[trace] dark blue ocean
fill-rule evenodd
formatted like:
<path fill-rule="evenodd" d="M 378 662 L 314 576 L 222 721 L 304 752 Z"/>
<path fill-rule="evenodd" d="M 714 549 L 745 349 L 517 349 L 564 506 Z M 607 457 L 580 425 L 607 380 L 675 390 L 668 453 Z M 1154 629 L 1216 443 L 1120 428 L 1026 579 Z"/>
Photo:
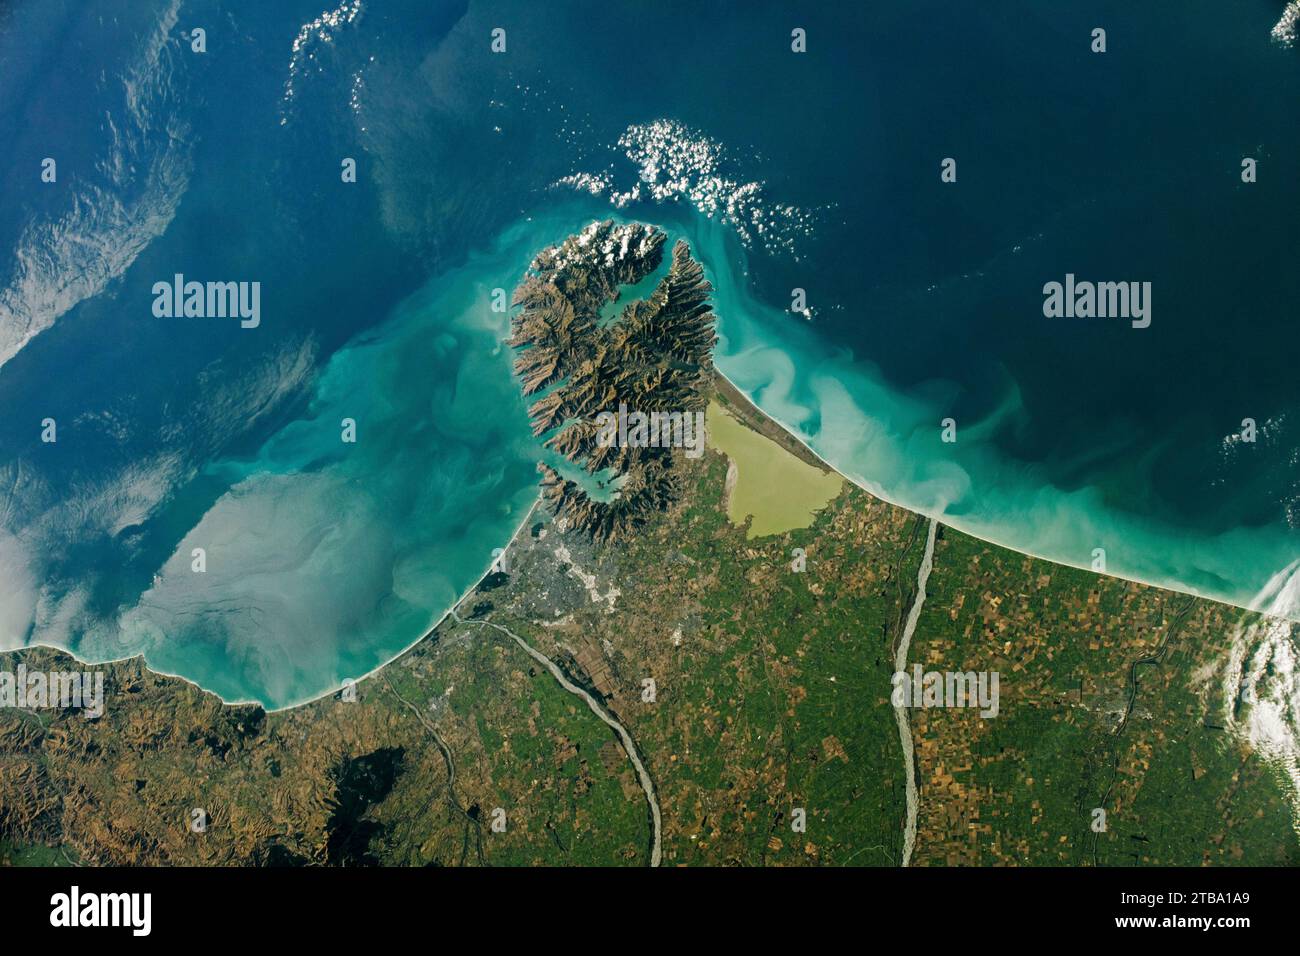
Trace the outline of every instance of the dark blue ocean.
<path fill-rule="evenodd" d="M 1286 2 L 892 2 L 746 3 L 106 0 L 19 0 L 0 6 L 0 560 L 0 647 L 50 642 L 97 661 L 134 654 L 229 698 L 288 706 L 368 672 L 414 641 L 480 576 L 534 502 L 538 452 L 510 368 L 508 316 L 490 309 L 493 288 L 512 289 L 534 252 L 601 216 L 652 221 L 689 240 L 716 286 L 720 369 L 842 471 L 876 493 L 1013 548 L 1086 568 L 1104 550 L 1107 572 L 1300 617 L 1300 83 L 1299 6 Z M 155 316 L 153 286 L 180 273 L 186 280 L 260 283 L 260 320 Z M 1045 317 L 1044 284 L 1065 279 L 1150 283 L 1147 328 L 1121 318 Z"/>

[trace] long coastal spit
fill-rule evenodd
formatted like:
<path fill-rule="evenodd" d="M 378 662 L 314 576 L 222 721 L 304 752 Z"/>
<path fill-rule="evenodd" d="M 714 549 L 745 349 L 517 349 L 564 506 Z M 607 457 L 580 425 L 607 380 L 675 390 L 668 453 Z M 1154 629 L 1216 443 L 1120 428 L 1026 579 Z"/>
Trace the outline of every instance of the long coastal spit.
<path fill-rule="evenodd" d="M 1056 564 L 987 543 L 873 496 L 837 472 L 714 368 L 710 287 L 686 243 L 678 242 L 655 289 L 608 315 L 622 290 L 661 270 L 667 236 L 653 226 L 599 222 L 537 255 L 519 289 L 511 343 L 537 435 L 577 471 L 542 464 L 540 497 L 486 573 L 426 634 L 382 667 L 306 704 L 275 711 L 224 702 L 188 683 L 149 671 L 139 658 L 106 664 L 106 711 L 93 721 L 73 711 L 0 710 L 0 855 L 12 862 L 471 865 L 558 863 L 815 865 L 1295 863 L 1300 857 L 1289 686 L 1270 663 L 1290 646 L 1290 623 L 1196 597 Z M 646 412 L 705 416 L 707 443 L 696 457 L 682 443 L 602 444 L 595 416 L 620 402 Z M 913 666 L 927 674 L 989 676 L 997 699 L 976 707 L 896 693 Z M 4 659 L 54 671 L 72 658 L 60 651 L 31 647 Z M 189 824 L 196 809 L 207 823 L 199 834 Z"/>

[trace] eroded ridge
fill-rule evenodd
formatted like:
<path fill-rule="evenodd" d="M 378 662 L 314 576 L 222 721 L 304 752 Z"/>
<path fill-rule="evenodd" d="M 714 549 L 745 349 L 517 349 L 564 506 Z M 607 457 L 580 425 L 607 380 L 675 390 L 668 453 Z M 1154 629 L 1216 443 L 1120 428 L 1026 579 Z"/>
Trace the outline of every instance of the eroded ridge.
<path fill-rule="evenodd" d="M 648 297 L 626 304 L 613 322 L 602 322 L 601 309 L 619 297 L 619 287 L 643 281 L 661 266 L 666 235 L 654 226 L 606 221 L 589 224 L 583 231 L 538 254 L 514 294 L 514 304 L 523 308 L 513 319 L 511 345 L 520 350 L 515 365 L 525 395 L 541 394 L 529 409 L 534 435 L 547 435 L 546 445 L 617 489 L 609 501 L 599 500 L 549 466 L 541 463 L 543 497 L 556 518 L 601 540 L 613 540 L 643 525 L 651 514 L 666 507 L 677 496 L 674 456 L 703 446 L 703 418 L 716 338 L 709 299 L 712 289 L 684 240 L 675 244 L 667 273 Z"/>

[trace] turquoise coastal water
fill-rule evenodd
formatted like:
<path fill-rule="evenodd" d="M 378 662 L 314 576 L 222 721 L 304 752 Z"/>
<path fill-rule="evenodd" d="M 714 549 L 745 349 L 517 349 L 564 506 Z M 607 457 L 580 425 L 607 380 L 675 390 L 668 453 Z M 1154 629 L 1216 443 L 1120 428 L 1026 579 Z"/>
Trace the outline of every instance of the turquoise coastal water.
<path fill-rule="evenodd" d="M 815 5 L 806 12 L 807 54 L 792 54 L 788 4 L 758 0 L 738 19 L 732 5 L 330 0 L 229 7 L 210 0 L 113 0 L 110 17 L 70 0 L 19 0 L 0 15 L 0 58 L 12 78 L 0 92 L 0 246 L 0 586 L 0 647 L 50 643 L 99 661 L 135 654 L 230 698 L 286 707 L 368 672 L 413 642 L 480 576 L 535 500 L 539 444 L 530 434 L 490 290 L 511 290 L 536 250 L 608 215 L 656 223 L 689 240 L 716 288 L 720 370 L 826 459 L 872 492 L 1000 544 L 1085 568 L 1103 548 L 1108 572 L 1300 617 L 1300 398 L 1295 379 L 1300 132 L 1300 48 L 1273 34 L 1283 3 L 1245 0 L 1226 18 L 1173 2 L 1100 2 L 1056 10 L 1028 0 L 988 8 L 932 2 Z M 1066 275 L 1153 283 L 1152 326 L 1044 318 L 1041 289 Z M 261 325 L 152 316 L 152 285 L 175 276 L 262 284 Z M 208 53 L 193 54 L 186 30 L 207 24 Z M 1104 57 L 1087 49 L 1097 22 L 1111 37 Z M 939 159 L 957 157 L 958 182 L 940 182 Z M 507 28 L 510 52 L 494 56 L 487 37 Z M 1258 182 L 1241 182 L 1242 156 L 1258 159 Z M 1257 443 L 1235 438 L 1246 417 L 1258 422 Z M 45 157 L 59 157 L 56 183 L 38 177 Z M 943 419 L 956 420 L 957 442 L 940 441 Z M 806 293 L 807 315 L 791 311 L 793 288 Z M 343 157 L 356 161 L 356 182 L 340 178 Z M 57 443 L 40 439 L 45 420 L 57 421 Z"/>
<path fill-rule="evenodd" d="M 493 549 L 504 545 L 535 498 L 537 459 L 558 463 L 531 436 L 506 347 L 508 317 L 489 309 L 493 287 L 512 288 L 531 255 L 611 211 L 595 202 L 574 200 L 512 225 L 485 251 L 472 253 L 466 265 L 434 279 L 382 325 L 331 357 L 304 417 L 288 424 L 250 459 L 215 461 L 210 469 L 233 486 L 181 544 L 125 628 L 152 633 L 150 662 L 234 698 L 252 685 L 274 700 L 293 701 L 367 672 L 403 649 L 486 570 Z M 746 280 L 747 255 L 731 230 L 694 212 L 658 223 L 691 244 L 714 286 L 719 336 L 717 367 L 761 407 L 852 480 L 882 498 L 931 515 L 987 540 L 1076 567 L 1091 566 L 1094 548 L 1105 548 L 1108 573 L 1249 606 L 1265 583 L 1293 559 L 1293 543 L 1284 532 L 1238 530 L 1222 535 L 1200 535 L 1108 508 L 1097 493 L 1055 489 L 1031 466 L 1008 463 L 980 439 L 1018 410 L 1012 388 L 1003 406 L 985 420 L 963 423 L 953 445 L 940 440 L 944 386 L 907 397 L 891 390 L 860 359 L 829 349 L 785 312 L 755 299 Z M 203 627 L 176 627 L 178 618 L 206 616 L 217 603 L 225 644 L 203 642 Z M 188 569 L 191 544 L 208 540 L 213 569 L 199 592 Z M 294 639 L 277 641 L 272 659 L 261 642 L 268 611 L 277 612 L 276 628 Z M 356 446 L 339 443 L 339 423 L 347 416 L 359 422 Z M 406 517 L 391 534 L 374 513 L 399 508 Z M 257 667 L 231 680 L 230 652 Z M 161 635 L 179 631 L 199 636 L 193 644 L 168 643 Z M 231 604 L 247 613 L 246 627 L 231 622 Z"/>
<path fill-rule="evenodd" d="M 250 697 L 282 704 L 300 701 L 372 670 L 407 646 L 487 570 L 493 548 L 503 547 L 535 499 L 537 454 L 510 365 L 508 316 L 490 310 L 491 288 L 505 283 L 528 253 L 517 238 L 439 277 L 400 305 L 389 319 L 334 354 L 322 369 L 306 409 L 246 458 L 220 458 L 206 467 L 207 476 L 229 487 L 184 538 L 112 639 L 147 648 L 151 665 L 186 676 L 232 700 Z M 192 548 L 207 548 L 207 573 L 191 573 Z M 112 643 L 82 642 L 81 653 L 110 654 Z M 355 421 L 356 442 L 341 441 L 344 419 Z M 183 643 L 166 637 L 184 633 Z"/>
<path fill-rule="evenodd" d="M 1013 383 L 1007 383 L 1005 398 L 989 416 L 960 423 L 955 444 L 940 440 L 951 384 L 936 380 L 908 395 L 889 388 L 868 361 L 826 346 L 805 326 L 790 322 L 788 313 L 755 299 L 744 280 L 744 255 L 726 230 L 695 217 L 674 226 L 699 253 L 713 282 L 720 337 L 716 360 L 719 369 L 763 409 L 854 482 L 885 499 L 943 519 L 946 523 L 989 541 L 1075 567 L 1092 567 L 1095 549 L 1104 548 L 1107 573 L 1248 606 L 1265 593 L 1266 600 L 1282 596 L 1276 611 L 1300 619 L 1300 606 L 1283 593 L 1297 571 L 1295 538 L 1286 528 L 1236 529 L 1220 534 L 1206 534 L 1117 510 L 1095 489 L 1061 490 L 1033 465 L 1006 460 L 985 439 L 1022 410 Z"/>

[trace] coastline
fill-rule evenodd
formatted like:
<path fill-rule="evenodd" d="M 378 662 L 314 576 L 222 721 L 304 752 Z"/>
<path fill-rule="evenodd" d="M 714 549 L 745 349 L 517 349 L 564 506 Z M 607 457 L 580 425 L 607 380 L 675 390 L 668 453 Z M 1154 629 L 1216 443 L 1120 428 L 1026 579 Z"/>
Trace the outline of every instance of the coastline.
<path fill-rule="evenodd" d="M 837 469 L 817 452 L 789 425 L 763 409 L 714 364 L 715 390 L 726 405 L 739 406 L 746 423 L 802 460 L 828 473 L 836 474 L 855 487 L 892 507 L 930 519 L 992 546 L 1040 561 L 1167 592 L 1184 594 L 1268 619 L 1291 623 L 1290 619 L 1192 591 L 1113 572 L 1102 572 L 1050 558 L 974 533 L 942 513 L 926 512 L 907 506 Z M 43 642 L 36 642 L 3 653 L 12 653 L 34 647 L 47 648 L 68 656 L 82 665 L 98 666 L 140 659 L 145 668 L 157 675 L 180 680 L 217 699 L 225 706 L 258 706 L 268 713 L 278 713 L 309 705 L 338 693 L 343 683 L 306 699 L 270 709 L 256 699 L 228 700 L 188 678 L 153 667 L 143 652 L 103 661 L 83 659 L 70 650 Z M 387 659 L 362 675 L 349 679 L 358 684 L 374 676 L 429 637 L 453 615 L 455 610 L 493 572 L 490 562 L 488 567 L 419 635 Z M 542 503 L 540 492 L 502 548 L 508 549 L 534 516 Z"/>
<path fill-rule="evenodd" d="M 203 693 L 217 698 L 223 706 L 233 707 L 248 706 L 261 707 L 265 713 L 280 713 L 309 705 L 338 693 L 343 687 L 342 683 L 310 698 L 279 707 L 270 708 L 256 699 L 228 700 L 217 693 L 182 675 L 172 673 L 153 667 L 143 652 L 105 660 L 88 660 L 66 648 L 39 641 L 5 651 L 0 651 L 0 655 L 20 653 L 31 648 L 44 648 L 69 657 L 78 663 L 90 666 L 102 666 L 140 660 L 144 668 L 153 674 L 182 681 Z M 364 674 L 350 679 L 356 685 L 374 676 L 405 655 L 431 635 L 449 619 L 464 600 L 479 587 L 492 572 L 492 562 L 458 597 L 455 602 L 446 609 L 416 638 L 390 657 Z M 540 494 L 529 507 L 504 546 L 509 549 L 541 505 Z"/>
<path fill-rule="evenodd" d="M 1183 594 L 1270 619 L 1293 623 L 1290 618 L 1202 593 L 1196 590 L 1109 571 L 1097 571 L 1083 564 L 1072 564 L 1001 541 L 970 529 L 959 518 L 942 513 L 919 509 L 899 501 L 884 493 L 883 489 L 869 487 L 862 481 L 839 470 L 816 451 L 790 425 L 764 410 L 715 365 L 714 373 L 725 386 L 725 394 L 741 401 L 755 414 L 775 424 L 787 441 L 781 442 L 784 447 L 825 471 L 834 472 L 862 491 L 892 506 L 939 522 L 975 539 L 998 548 L 1048 563 L 1169 592 Z"/>

